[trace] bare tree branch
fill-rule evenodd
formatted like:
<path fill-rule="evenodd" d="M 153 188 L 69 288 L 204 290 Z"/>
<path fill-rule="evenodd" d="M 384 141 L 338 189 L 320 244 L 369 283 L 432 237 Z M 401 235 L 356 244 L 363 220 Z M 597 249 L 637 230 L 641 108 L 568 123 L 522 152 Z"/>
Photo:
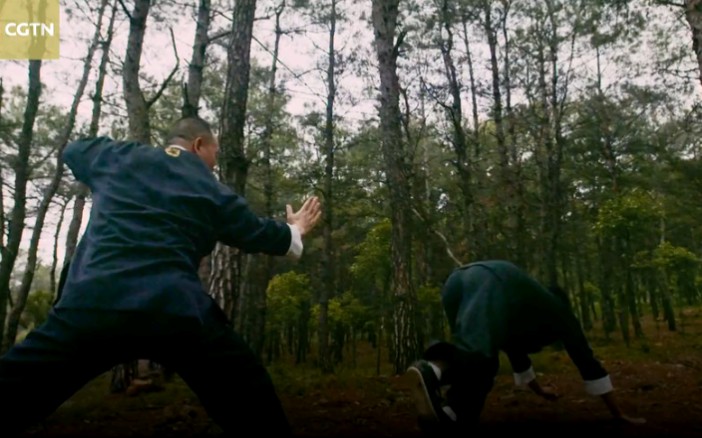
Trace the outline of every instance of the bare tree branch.
<path fill-rule="evenodd" d="M 445 245 L 445 249 L 447 254 L 457 266 L 462 266 L 464 263 L 457 259 L 453 253 L 451 249 L 447 238 L 438 230 L 431 226 L 428 220 L 422 216 L 416 208 L 412 208 L 413 213 L 427 226 L 429 230 L 440 238 Z"/>
<path fill-rule="evenodd" d="M 231 29 L 223 31 L 221 31 L 212 35 L 208 37 L 208 43 L 211 43 L 217 40 L 228 36 L 232 33 Z"/>
<path fill-rule="evenodd" d="M 131 21 L 132 17 L 126 6 L 123 2 L 123 0 L 118 0 L 118 1 L 122 7 L 123 10 L 127 16 Z"/>
<path fill-rule="evenodd" d="M 666 6 L 671 6 L 681 8 L 685 8 L 685 4 L 673 2 L 674 1 L 662 0 L 656 0 L 656 4 Z"/>
<path fill-rule="evenodd" d="M 164 91 L 175 75 L 178 70 L 179 70 L 180 60 L 177 50 L 174 33 L 172 28 L 169 29 L 171 37 L 172 44 L 176 60 L 176 63 L 173 69 L 168 76 L 161 85 L 161 86 L 154 96 L 146 104 L 148 109 L 160 98 Z"/>

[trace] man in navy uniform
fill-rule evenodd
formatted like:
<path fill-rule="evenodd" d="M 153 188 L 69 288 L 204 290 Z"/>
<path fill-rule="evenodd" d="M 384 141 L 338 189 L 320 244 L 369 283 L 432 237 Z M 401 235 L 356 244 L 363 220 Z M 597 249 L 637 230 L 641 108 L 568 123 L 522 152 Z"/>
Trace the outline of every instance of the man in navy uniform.
<path fill-rule="evenodd" d="M 429 430 L 468 431 L 477 425 L 487 396 L 492 389 L 499 366 L 499 351 L 505 352 L 511 365 L 517 385 L 526 386 L 546 399 L 555 400 L 558 396 L 550 390 L 540 386 L 528 355 L 538 352 L 548 345 L 561 342 L 583 379 L 586 393 L 601 397 L 615 418 L 631 423 L 643 423 L 644 419 L 632 418 L 624 414 L 615 401 L 612 384 L 609 374 L 595 357 L 576 317 L 573 313 L 566 293 L 558 287 L 546 288 L 512 263 L 505 261 L 493 260 L 472 263 L 457 269 L 448 277 L 442 290 L 442 302 L 449 324 L 452 342 L 436 342 L 425 351 L 422 359 L 414 363 L 407 371 L 414 380 L 413 391 L 421 425 Z M 448 386 L 445 399 L 440 393 L 443 386 Z"/>
<path fill-rule="evenodd" d="M 168 146 L 163 149 L 135 142 L 115 141 L 106 137 L 80 140 L 66 145 L 62 158 L 75 177 L 91 189 L 93 203 L 89 223 L 67 271 L 60 297 L 48 315 L 48 320 L 0 358 L 0 429 L 3 437 L 21 432 L 34 422 L 45 418 L 89 381 L 118 364 L 141 358 L 151 359 L 177 372 L 196 394 L 213 420 L 229 435 L 254 429 L 261 435 L 291 436 L 290 427 L 267 370 L 238 334 L 234 332 L 223 312 L 204 290 L 197 273 L 200 262 L 220 242 L 247 252 L 300 258 L 303 248 L 302 238 L 318 223 L 321 213 L 318 198 L 309 198 L 297 213 L 287 204 L 287 223 L 255 215 L 244 199 L 216 180 L 214 173 L 219 145 L 209 125 L 200 118 L 185 118 L 176 122 L 168 136 Z"/>

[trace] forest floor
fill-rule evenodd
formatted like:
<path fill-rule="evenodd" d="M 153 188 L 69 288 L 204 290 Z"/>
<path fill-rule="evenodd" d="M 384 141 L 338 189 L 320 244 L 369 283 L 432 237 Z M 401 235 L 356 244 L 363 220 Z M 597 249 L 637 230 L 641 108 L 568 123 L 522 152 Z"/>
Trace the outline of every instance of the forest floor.
<path fill-rule="evenodd" d="M 702 436 L 702 310 L 686 310 L 683 325 L 677 332 L 669 332 L 664 323 L 644 319 L 645 340 L 634 340 L 628 348 L 617 336 L 607 341 L 596 332 L 589 334 L 592 347 L 610 373 L 622 406 L 633 416 L 643 416 L 648 422 L 640 426 L 626 426 L 613 422 L 601 400 L 586 395 L 579 375 L 565 353 L 549 348 L 531 358 L 543 384 L 556 388 L 561 398 L 555 402 L 545 401 L 527 390 L 515 388 L 507 362 L 503 360 L 496 384 L 487 401 L 482 418 L 486 436 L 507 430 L 542 436 L 591 436 L 597 434 L 628 436 Z M 359 343 L 356 367 L 338 366 L 335 375 L 323 376 L 311 365 L 274 364 L 269 368 L 295 432 L 298 437 L 420 437 L 406 376 L 394 376 L 388 363 L 378 376 L 375 367 L 375 352 Z M 23 437 L 156 436 L 163 437 L 218 436 L 222 433 L 210 420 L 192 392 L 177 378 L 161 391 L 131 395 L 108 393 L 109 374 L 93 380 L 66 402 L 40 425 L 28 431 Z"/>

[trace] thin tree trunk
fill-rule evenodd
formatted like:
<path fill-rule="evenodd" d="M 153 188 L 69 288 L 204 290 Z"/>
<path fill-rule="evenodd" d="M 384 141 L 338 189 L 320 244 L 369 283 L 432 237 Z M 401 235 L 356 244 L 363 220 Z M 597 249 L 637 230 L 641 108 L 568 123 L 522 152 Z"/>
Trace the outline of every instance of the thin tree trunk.
<path fill-rule="evenodd" d="M 631 268 L 632 261 L 629 255 L 631 251 L 631 243 L 628 237 L 624 242 L 625 247 L 624 251 L 626 263 L 624 267 L 625 282 L 624 280 L 626 299 L 627 303 L 626 310 L 629 314 L 634 330 L 634 334 L 636 338 L 642 338 L 643 334 L 638 307 L 636 301 L 636 293 L 634 281 Z"/>
<path fill-rule="evenodd" d="M 211 22 L 211 0 L 200 0 L 198 7 L 198 15 L 192 51 L 191 59 L 188 68 L 188 75 L 186 83 L 183 86 L 183 105 L 181 111 L 181 117 L 187 117 L 199 116 L 199 104 L 201 97 L 204 69 L 207 49 L 211 41 L 208 35 Z M 199 277 L 206 291 L 209 286 L 209 280 L 211 273 L 212 254 L 209 254 L 200 261 L 200 266 L 198 272 Z"/>
<path fill-rule="evenodd" d="M 95 87 L 95 91 L 92 97 L 93 106 L 88 135 L 94 138 L 98 133 L 101 114 L 104 84 L 107 73 L 107 69 L 110 58 L 110 51 L 114 33 L 114 25 L 117 9 L 117 0 L 115 0 L 112 6 L 112 11 L 107 31 L 106 37 L 102 43 L 102 54 L 100 63 L 98 69 L 98 75 Z M 86 200 L 89 194 L 89 188 L 82 183 L 78 182 L 74 185 L 75 198 L 72 215 L 66 238 L 66 247 L 63 265 L 63 271 L 67 270 L 76 248 L 84 211 Z M 61 291 L 57 291 L 57 299 L 60 292 Z"/>
<path fill-rule="evenodd" d="M 61 207 L 54 237 L 52 257 L 52 264 L 50 274 L 50 293 L 55 294 L 57 290 L 56 273 L 58 265 L 58 250 L 60 233 L 63 223 L 65 217 L 65 213 L 68 205 L 68 199 L 65 199 Z"/>
<path fill-rule="evenodd" d="M 184 86 L 184 101 L 182 109 L 182 117 L 198 116 L 199 110 L 199 103 L 201 95 L 204 68 L 207 48 L 210 42 L 208 34 L 211 18 L 211 0 L 199 0 L 198 15 L 194 40 L 191 60 L 189 64 L 187 82 Z"/>
<path fill-rule="evenodd" d="M 549 220 L 548 238 L 547 245 L 548 277 L 550 284 L 558 284 L 558 277 L 556 263 L 558 259 L 558 241 L 560 236 L 562 203 L 561 194 L 562 190 L 561 183 L 561 167 L 563 152 L 563 144 L 560 109 L 559 85 L 561 81 L 559 72 L 558 59 L 559 47 L 558 26 L 554 4 L 550 0 L 546 2 L 550 26 L 548 41 L 550 72 L 550 86 L 548 107 L 547 111 L 548 117 L 548 143 L 552 148 L 547 155 L 549 190 L 549 206 L 548 210 Z"/>
<path fill-rule="evenodd" d="M 123 69 L 123 88 L 129 126 L 129 134 L 132 139 L 144 143 L 151 143 L 151 131 L 148 105 L 141 89 L 139 72 L 146 27 L 151 1 L 147 0 L 135 0 L 134 7 L 129 18 L 130 27 Z"/>
<path fill-rule="evenodd" d="M 129 139 L 147 144 L 151 142 L 151 127 L 149 113 L 149 104 L 146 100 L 140 85 L 140 63 L 142 54 L 147 22 L 151 4 L 151 0 L 135 0 L 133 9 L 129 16 L 129 33 L 122 74 L 124 99 L 127 109 Z M 135 362 L 118 365 L 113 369 L 113 379 L 112 392 L 120 392 L 129 387 L 134 376 L 133 371 L 139 362 Z"/>
<path fill-rule="evenodd" d="M 324 251 L 322 260 L 324 284 L 320 291 L 319 306 L 320 304 L 319 323 L 319 360 L 321 371 L 326 374 L 332 373 L 334 368 L 329 349 L 329 335 L 328 312 L 329 299 L 335 295 L 335 281 L 334 244 L 332 239 L 334 203 L 334 195 L 333 191 L 335 135 L 334 130 L 334 108 L 336 96 L 336 80 L 335 76 L 336 64 L 335 37 L 336 37 L 337 1 L 331 0 L 329 20 L 328 60 L 326 76 L 327 93 L 325 126 L 323 131 L 325 163 L 323 184 L 325 208 L 323 226 Z"/>
<path fill-rule="evenodd" d="M 473 206 L 474 200 L 472 186 L 472 166 L 470 154 L 468 148 L 467 138 L 463 124 L 463 116 L 461 88 L 452 53 L 454 41 L 453 26 L 454 13 L 450 8 L 448 0 L 442 0 L 440 12 L 442 26 L 447 36 L 438 38 L 444 64 L 444 70 L 452 100 L 450 107 L 445 108 L 452 127 L 452 145 L 456 158 L 455 165 L 459 180 L 459 184 L 463 199 L 463 233 L 468 250 L 466 256 L 470 260 L 476 259 L 478 253 L 477 246 L 478 239 L 473 227 Z"/>
<path fill-rule="evenodd" d="M 511 42 L 509 35 L 508 20 L 513 0 L 503 0 L 501 4 L 503 8 L 500 21 L 503 43 L 503 81 L 505 105 L 504 110 L 504 117 L 506 128 L 505 142 L 511 164 L 510 174 L 513 190 L 513 214 L 515 225 L 514 245 L 516 262 L 525 268 L 529 266 L 529 259 L 526 253 L 528 232 L 527 227 L 527 220 L 528 214 L 527 209 L 526 190 L 519 155 L 520 150 L 517 143 L 512 102 L 512 95 L 511 60 L 510 56 Z"/>
<path fill-rule="evenodd" d="M 602 323 L 604 332 L 608 336 L 616 329 L 615 306 L 612 294 L 612 288 L 614 284 L 614 276 L 611 243 L 609 237 L 604 237 L 600 242 L 599 249 L 601 265 L 602 266 L 599 285 L 601 294 L 601 301 Z"/>
<path fill-rule="evenodd" d="M 509 244 L 505 250 L 512 254 L 517 264 L 524 267 L 524 258 L 517 242 L 516 231 L 518 220 L 516 213 L 516 190 L 513 172 L 510 165 L 510 160 L 505 131 L 501 85 L 500 69 L 498 57 L 498 43 L 496 27 L 493 23 L 492 1 L 483 0 L 483 27 L 486 34 L 490 56 L 490 67 L 492 95 L 491 116 L 495 125 L 495 135 L 497 146 L 500 179 L 505 208 L 505 226 Z"/>
<path fill-rule="evenodd" d="M 29 63 L 28 72 L 29 80 L 27 98 L 21 131 L 17 144 L 17 155 L 13 168 L 15 175 L 13 206 L 9 220 L 7 245 L 0 248 L 0 339 L 5 339 L 5 322 L 7 315 L 7 305 L 10 298 L 10 282 L 23 234 L 26 215 L 26 190 L 30 172 L 29 163 L 29 157 L 33 139 L 34 127 L 39 105 L 39 100 L 41 93 L 41 76 L 42 60 L 33 60 Z"/>
<path fill-rule="evenodd" d="M 480 155 L 479 128 L 480 128 L 477 99 L 478 92 L 477 89 L 472 56 L 471 47 L 468 35 L 467 24 L 468 20 L 466 14 L 462 14 L 461 23 L 462 21 L 464 45 L 466 52 L 466 63 L 468 67 L 469 78 L 471 94 L 471 103 L 473 126 L 473 144 L 474 142 L 473 158 L 477 160 Z"/>
<path fill-rule="evenodd" d="M 692 33 L 692 45 L 694 53 L 698 63 L 698 67 L 699 71 L 698 74 L 700 82 L 702 83 L 702 0 L 685 0 L 685 16 L 687 21 L 690 26 Z"/>
<path fill-rule="evenodd" d="M 649 304 L 651 307 L 652 315 L 655 320 L 658 320 L 660 316 L 659 303 L 659 297 L 660 293 L 658 291 L 659 287 L 655 277 L 655 272 L 651 272 L 647 269 L 643 274 L 645 279 L 644 284 L 649 294 Z"/>
<path fill-rule="evenodd" d="M 672 299 L 670 291 L 670 281 L 666 272 L 661 272 L 662 280 L 662 285 L 661 289 L 662 293 L 662 304 L 664 316 L 668 326 L 669 331 L 677 331 L 677 326 Z"/>
<path fill-rule="evenodd" d="M 272 166 L 272 137 L 276 128 L 274 115 L 277 101 L 277 73 L 280 42 L 283 32 L 279 22 L 286 5 L 286 0 L 282 0 L 275 10 L 275 37 L 266 106 L 269 115 L 266 119 L 263 132 L 261 136 L 261 142 L 264 154 L 263 164 L 265 175 L 264 183 L 265 213 L 269 217 L 273 216 L 274 190 L 274 174 Z M 261 355 L 263 350 L 267 308 L 266 285 L 261 288 L 257 289 L 257 295 L 254 299 L 254 328 L 252 332 L 251 344 L 257 355 Z M 267 284 L 274 275 L 275 265 L 275 256 L 265 256 L 265 277 L 263 281 Z"/>
<path fill-rule="evenodd" d="M 383 320 L 382 316 L 378 319 L 376 341 L 377 345 L 376 366 L 376 375 L 380 376 L 381 366 L 382 349 L 383 341 L 382 335 L 383 333 Z"/>
<path fill-rule="evenodd" d="M 230 41 L 227 50 L 228 69 L 223 101 L 220 141 L 221 153 L 220 164 L 222 181 L 241 196 L 245 196 L 246 183 L 250 162 L 246 157 L 244 135 L 250 74 L 250 52 L 256 5 L 256 0 L 238 0 L 233 9 Z M 236 249 L 220 245 L 220 247 L 213 256 L 225 257 L 225 260 L 215 261 L 212 266 L 229 271 L 225 276 L 229 281 L 212 285 L 225 288 L 221 290 L 211 290 L 211 293 L 218 294 L 231 303 L 235 303 L 243 297 L 241 290 L 243 267 L 244 261 L 241 252 Z M 235 314 L 236 306 L 232 306 L 228 315 L 231 320 L 235 322 L 241 317 Z M 220 275 L 214 269 L 212 275 Z"/>
<path fill-rule="evenodd" d="M 74 96 L 68 115 L 67 123 L 58 141 L 59 145 L 56 156 L 56 164 L 54 173 L 48 187 L 44 191 L 43 196 L 38 207 L 28 250 L 28 259 L 17 296 L 17 301 L 9 314 L 7 325 L 7 331 L 3 340 L 3 351 L 7 351 L 15 342 L 19 321 L 25 306 L 32 284 L 37 261 L 37 252 L 46 217 L 53 198 L 59 188 L 64 172 L 63 151 L 73 131 L 78 108 L 86 87 L 90 74 L 93 57 L 98 45 L 104 12 L 108 0 L 102 0 L 98 13 L 97 26 L 83 66 L 83 72 Z"/>
<path fill-rule="evenodd" d="M 411 213 L 408 163 L 404 162 L 406 154 L 402 139 L 401 116 L 399 105 L 400 86 L 397 74 L 397 58 L 404 36 L 402 32 L 395 38 L 399 12 L 399 0 L 372 0 L 372 18 L 380 79 L 380 131 L 390 202 L 392 229 L 391 250 L 393 270 L 391 291 L 394 299 L 393 328 L 393 363 L 397 374 L 404 373 L 408 365 L 418 357 L 419 353 L 416 331 L 415 311 L 417 298 L 412 280 L 411 270 L 412 222 Z"/>
<path fill-rule="evenodd" d="M 582 324 L 585 331 L 590 331 L 592 328 L 592 319 L 590 313 L 590 304 L 591 298 L 585 287 L 585 282 L 582 264 L 582 254 L 576 253 L 575 262 L 577 282 L 578 282 L 578 289 Z"/>

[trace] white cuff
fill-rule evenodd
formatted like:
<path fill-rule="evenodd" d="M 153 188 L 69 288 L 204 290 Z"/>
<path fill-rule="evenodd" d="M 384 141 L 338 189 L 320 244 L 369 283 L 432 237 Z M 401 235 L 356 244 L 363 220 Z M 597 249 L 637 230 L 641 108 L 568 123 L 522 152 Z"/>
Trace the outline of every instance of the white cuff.
<path fill-rule="evenodd" d="M 303 244 L 301 238 L 301 234 L 297 226 L 288 224 L 291 231 L 291 241 L 290 246 L 288 250 L 287 255 L 295 259 L 299 259 L 301 257 L 303 250 Z"/>
<path fill-rule="evenodd" d="M 609 375 L 595 380 L 585 381 L 585 390 L 588 394 L 596 396 L 602 395 L 609 392 L 613 391 L 613 386 Z"/>
<path fill-rule="evenodd" d="M 533 366 L 523 372 L 519 373 L 513 373 L 516 386 L 524 386 L 536 378 Z"/>

